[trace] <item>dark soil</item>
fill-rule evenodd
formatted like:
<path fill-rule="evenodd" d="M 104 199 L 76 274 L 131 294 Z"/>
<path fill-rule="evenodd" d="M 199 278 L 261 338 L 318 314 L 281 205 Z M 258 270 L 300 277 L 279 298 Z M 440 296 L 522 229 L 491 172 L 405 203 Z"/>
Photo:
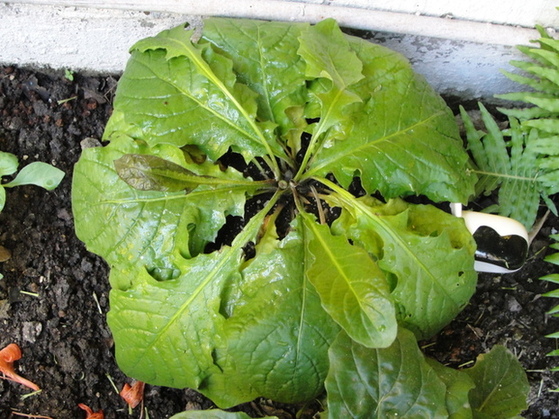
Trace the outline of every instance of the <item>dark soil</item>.
<path fill-rule="evenodd" d="M 0 150 L 16 154 L 24 165 L 34 161 L 45 161 L 62 169 L 67 174 L 61 185 L 51 193 L 32 185 L 7 190 L 7 206 L 0 215 L 0 243 L 11 252 L 11 257 L 0 266 L 4 278 L 0 280 L 0 349 L 13 342 L 22 347 L 23 357 L 17 364 L 17 372 L 41 386 L 42 393 L 22 398 L 30 390 L 9 381 L 0 380 L 0 418 L 18 417 L 14 412 L 60 419 L 86 417 L 77 405 L 82 402 L 95 410 L 103 409 L 106 418 L 141 417 L 138 407 L 130 417 L 126 406 L 113 387 L 111 380 L 120 389 L 129 379 L 120 372 L 114 361 L 112 339 L 104 318 L 108 310 L 108 268 L 101 259 L 88 252 L 74 234 L 70 197 L 72 169 L 80 155 L 83 140 L 99 140 L 111 111 L 111 103 L 116 81 L 113 77 L 85 77 L 75 74 L 72 81 L 60 74 L 44 74 L 11 67 L 0 67 Z M 559 360 L 545 356 L 555 348 L 555 341 L 544 336 L 559 330 L 559 322 L 545 313 L 558 302 L 541 296 L 555 287 L 537 279 L 545 274 L 558 271 L 557 266 L 543 262 L 543 257 L 551 252 L 549 235 L 559 229 L 558 218 L 550 217 L 533 243 L 529 262 L 520 273 L 501 276 L 481 275 L 477 293 L 465 311 L 431 342 L 426 342 L 426 351 L 451 366 L 471 365 L 471 361 L 497 343 L 503 344 L 517 354 L 528 373 L 532 389 L 529 400 L 530 407 L 523 416 L 533 418 L 559 418 L 559 395 L 550 391 L 559 387 L 559 373 L 548 372 Z M 145 405 L 151 419 L 164 419 L 186 409 L 211 407 L 212 403 L 193 391 L 146 386 Z M 298 407 L 276 405 L 264 399 L 241 407 L 253 416 L 274 414 L 282 418 L 295 418 Z"/>

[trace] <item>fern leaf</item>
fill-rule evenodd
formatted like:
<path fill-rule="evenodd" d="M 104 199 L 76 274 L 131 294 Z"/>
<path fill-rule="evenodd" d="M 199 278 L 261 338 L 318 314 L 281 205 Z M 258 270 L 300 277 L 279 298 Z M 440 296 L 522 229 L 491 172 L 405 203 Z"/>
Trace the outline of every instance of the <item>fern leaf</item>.
<path fill-rule="evenodd" d="M 557 146 L 559 143 L 559 135 L 555 136 L 540 139 L 535 142 L 534 147 L 537 152 L 541 154 L 547 154 L 551 155 L 555 154 L 559 151 Z"/>
<path fill-rule="evenodd" d="M 532 49 L 532 53 L 534 58 L 538 59 L 542 64 L 551 66 L 559 69 L 559 57 L 556 51 L 551 51 L 544 49 Z M 559 43 L 555 42 L 553 43 L 559 45 Z"/>
<path fill-rule="evenodd" d="M 551 113 L 559 113 L 559 101 L 557 97 L 549 96 L 550 97 L 540 96 L 540 97 L 532 95 L 530 98 L 530 102 L 538 107 L 543 109 Z M 559 71 L 557 74 L 559 76 Z M 558 76 L 558 82 L 559 78 Z"/>
<path fill-rule="evenodd" d="M 535 65 L 530 68 L 529 72 L 534 75 L 540 78 L 549 80 L 556 85 L 559 86 L 559 74 L 557 71 L 556 67 L 551 68 L 538 66 Z"/>
<path fill-rule="evenodd" d="M 556 289 L 549 292 L 548 292 L 541 295 L 545 297 L 555 298 L 559 298 L 559 289 Z M 558 308 L 559 307 L 555 307 L 555 308 L 551 310 L 554 310 Z M 540 279 L 542 279 L 541 277 Z"/>
<path fill-rule="evenodd" d="M 534 77 L 534 81 L 523 80 L 521 79 L 518 81 L 522 84 L 530 85 L 530 86 L 542 91 L 555 91 L 559 88 L 554 80 L 554 76 L 547 73 L 547 67 L 538 66 L 537 63 L 533 62 L 511 61 L 510 64 L 516 67 L 520 70 Z"/>
<path fill-rule="evenodd" d="M 541 280 L 545 280 L 545 281 L 554 283 L 559 284 L 559 274 L 550 274 L 540 278 Z"/>
<path fill-rule="evenodd" d="M 537 181 L 540 186 L 542 199 L 551 211 L 557 214 L 557 208 L 550 196 L 559 192 L 559 40 L 553 38 L 541 27 L 537 27 L 541 37 L 537 40 L 539 47 L 518 46 L 518 48 L 528 59 L 524 61 L 515 61 L 511 63 L 527 75 L 504 73 L 512 80 L 529 87 L 535 91 L 531 91 L 511 93 L 499 96 L 500 98 L 523 102 L 531 106 L 526 109 L 502 110 L 509 118 L 518 118 L 521 122 L 522 130 L 530 133 L 529 147 L 537 156 L 535 163 L 538 169 L 538 176 Z"/>
<path fill-rule="evenodd" d="M 540 277 L 540 281 L 541 280 L 547 281 L 555 284 L 559 284 L 559 274 L 550 274 L 545 276 Z M 546 262 L 551 263 L 555 265 L 559 265 L 559 253 L 554 253 L 543 258 Z M 550 236 L 550 238 L 556 241 L 552 244 L 549 247 L 555 250 L 559 250 L 559 234 L 555 234 Z M 559 288 L 546 293 L 542 295 L 545 297 L 559 298 Z M 559 305 L 557 305 L 548 312 L 548 315 L 559 316 Z M 551 338 L 559 338 L 559 332 L 555 332 L 546 336 L 546 337 Z M 547 356 L 559 356 L 559 350 L 555 350 L 547 354 Z M 553 371 L 559 371 L 559 367 L 556 367 L 550 370 Z"/>
<path fill-rule="evenodd" d="M 540 44 L 540 48 L 544 50 L 551 51 L 557 53 L 559 53 L 559 40 L 557 40 L 553 38 L 548 34 L 544 30 L 544 33 L 542 33 L 542 37 L 538 41 Z"/>
<path fill-rule="evenodd" d="M 551 113 L 537 107 L 532 107 L 530 108 L 523 108 L 519 109 L 513 108 L 510 109 L 506 108 L 497 108 L 500 112 L 510 117 L 513 117 L 520 120 L 524 120 L 551 116 Z M 506 93 L 497 97 L 508 100 L 517 100 L 515 99 L 511 99 Z"/>
<path fill-rule="evenodd" d="M 538 91 L 547 92 L 553 92 L 557 90 L 557 86 L 549 81 L 544 80 L 540 80 L 530 77 L 524 76 L 519 74 L 506 71 L 501 71 L 505 76 L 514 82 L 528 86 L 533 89 Z M 534 92 L 526 92 L 528 95 Z M 507 96 L 506 95 L 500 95 L 497 97 Z"/>
<path fill-rule="evenodd" d="M 502 215 L 511 217 L 521 222 L 529 229 L 535 221 L 540 201 L 540 196 L 548 191 L 539 179 L 538 154 L 534 145 L 535 130 L 526 131 L 515 118 L 509 117 L 510 126 L 508 130 L 501 131 L 492 116 L 483 105 L 479 104 L 482 120 L 485 126 L 486 132 L 475 129 L 471 120 L 465 111 L 461 108 L 461 113 L 466 131 L 466 138 L 479 180 L 476 188 L 478 192 L 488 194 L 499 186 L 497 212 Z"/>
<path fill-rule="evenodd" d="M 524 125 L 536 128 L 541 131 L 545 133 L 554 134 L 559 134 L 559 119 L 545 118 L 543 119 L 537 119 L 526 121 L 525 120 Z"/>

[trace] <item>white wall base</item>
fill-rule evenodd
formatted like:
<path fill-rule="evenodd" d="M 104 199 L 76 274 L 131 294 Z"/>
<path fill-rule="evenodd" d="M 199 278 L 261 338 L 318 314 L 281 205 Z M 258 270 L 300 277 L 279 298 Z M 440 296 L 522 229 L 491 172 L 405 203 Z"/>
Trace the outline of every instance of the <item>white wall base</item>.
<path fill-rule="evenodd" d="M 369 10 L 319 4 L 277 0 L 217 2 L 211 0 L 190 2 L 157 2 L 159 11 L 144 12 L 140 9 L 142 1 L 133 3 L 120 0 L 100 2 L 105 8 L 81 7 L 48 4 L 81 4 L 77 1 L 37 0 L 30 2 L 14 1 L 0 3 L 0 63 L 39 68 L 66 69 L 90 73 L 117 74 L 123 70 L 128 57 L 128 48 L 139 39 L 156 34 L 162 30 L 187 21 L 199 28 L 203 15 L 225 14 L 231 16 L 314 22 L 326 17 L 335 17 L 343 26 L 373 31 L 373 40 L 401 52 L 410 59 L 417 71 L 425 76 L 440 93 L 460 96 L 464 99 L 480 98 L 488 101 L 494 94 L 519 89 L 499 72 L 501 68 L 511 70 L 509 60 L 524 58 L 513 45 L 526 44 L 539 36 L 535 30 L 501 25 Z M 173 9 L 184 13 L 164 12 L 172 7 L 171 3 L 176 3 Z M 95 2 L 80 2 L 89 5 Z"/>

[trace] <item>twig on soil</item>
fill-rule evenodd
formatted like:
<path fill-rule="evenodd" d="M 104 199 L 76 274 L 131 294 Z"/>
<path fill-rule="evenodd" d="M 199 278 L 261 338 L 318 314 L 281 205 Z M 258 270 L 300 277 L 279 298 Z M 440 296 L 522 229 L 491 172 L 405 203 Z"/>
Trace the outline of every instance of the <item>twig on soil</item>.
<path fill-rule="evenodd" d="M 95 292 L 92 293 L 92 294 L 97 306 L 98 310 L 101 315 L 103 314 L 102 308 L 101 307 L 97 296 Z"/>
<path fill-rule="evenodd" d="M 37 293 L 32 292 L 23 290 L 19 290 L 20 294 L 22 294 L 32 296 L 38 298 L 41 296 Z"/>
<path fill-rule="evenodd" d="M 432 342 L 421 346 L 421 349 L 424 350 L 428 348 L 436 345 L 438 343 L 436 342 Z"/>
<path fill-rule="evenodd" d="M 550 214 L 550 210 L 547 210 L 545 214 L 537 221 L 531 229 L 529 233 L 529 243 L 531 244 L 534 239 L 537 235 L 543 226 Z"/>
<path fill-rule="evenodd" d="M 117 386 L 116 385 L 114 381 L 111 376 L 107 373 L 106 376 L 115 391 L 116 394 L 118 394 L 120 393 Z"/>
<path fill-rule="evenodd" d="M 74 100 L 78 98 L 77 96 L 72 96 L 74 97 L 65 98 L 67 99 L 62 99 L 57 101 L 57 104 L 60 105 L 70 101 Z"/>
<path fill-rule="evenodd" d="M 20 412 L 16 411 L 12 409 L 12 414 L 18 416 L 30 418 L 45 419 L 53 419 L 52 417 L 41 415 L 37 415 L 27 414 Z"/>
<path fill-rule="evenodd" d="M 24 400 L 30 397 L 32 397 L 41 393 L 42 391 L 42 389 L 40 389 L 35 391 L 34 391 L 30 393 L 25 394 L 21 396 L 20 397 L 21 400 Z"/>
<path fill-rule="evenodd" d="M 478 318 L 475 320 L 474 325 L 476 325 L 477 326 L 480 322 L 485 312 L 485 307 L 484 307 Z"/>
<path fill-rule="evenodd" d="M 474 363 L 474 360 L 469 360 L 471 361 L 468 361 L 462 364 L 458 365 L 457 369 L 461 369 L 465 367 L 466 367 L 466 366 Z"/>

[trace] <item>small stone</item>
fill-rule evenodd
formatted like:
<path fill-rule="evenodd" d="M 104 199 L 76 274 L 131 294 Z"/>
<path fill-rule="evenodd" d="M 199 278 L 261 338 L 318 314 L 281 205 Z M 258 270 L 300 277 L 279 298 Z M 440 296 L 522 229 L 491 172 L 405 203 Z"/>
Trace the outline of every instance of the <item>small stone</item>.
<path fill-rule="evenodd" d="M 70 214 L 66 208 L 62 208 L 57 211 L 57 218 L 58 218 L 64 221 L 71 221 L 72 219 L 71 215 Z"/>
<path fill-rule="evenodd" d="M 510 312 L 518 312 L 522 310 L 522 306 L 521 305 L 514 297 L 511 296 L 507 298 L 507 306 Z"/>
<path fill-rule="evenodd" d="M 12 255 L 10 250 L 3 246 L 0 246 L 0 262 L 4 262 L 10 259 Z"/>
<path fill-rule="evenodd" d="M 7 299 L 4 299 L 0 300 L 0 319 L 5 319 L 10 317 L 8 312 L 10 307 L 10 304 L 8 300 Z"/>
<path fill-rule="evenodd" d="M 102 146 L 101 142 L 97 139 L 92 137 L 88 137 L 86 138 L 80 142 L 80 145 L 82 149 L 83 150 L 87 148 L 100 147 Z"/>
<path fill-rule="evenodd" d="M 42 331 L 42 324 L 39 322 L 23 322 L 22 327 L 22 337 L 24 341 L 31 343 L 35 343 L 36 339 Z"/>

